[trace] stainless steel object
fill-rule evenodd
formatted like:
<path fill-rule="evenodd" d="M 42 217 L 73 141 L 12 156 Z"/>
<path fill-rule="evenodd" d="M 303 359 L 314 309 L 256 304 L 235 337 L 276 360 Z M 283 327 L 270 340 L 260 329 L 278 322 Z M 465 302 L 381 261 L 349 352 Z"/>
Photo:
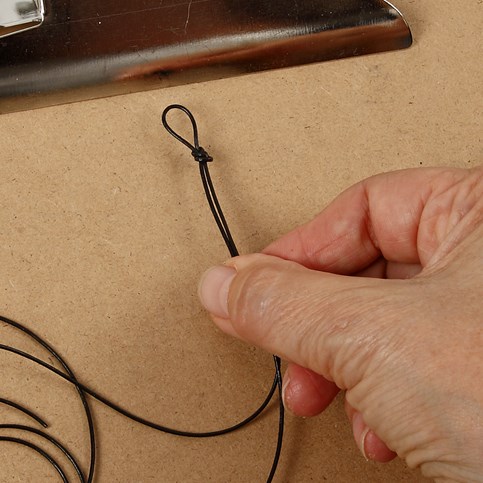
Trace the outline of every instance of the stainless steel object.
<path fill-rule="evenodd" d="M 239 0 L 45 0 L 45 20 L 39 28 L 25 32 L 21 31 L 0 40 L 0 112 L 34 108 L 46 105 L 216 78 L 256 71 L 404 48 L 411 45 L 412 37 L 408 26 L 396 7 L 382 0 Z M 18 0 L 0 0 L 9 3 L 24 3 Z M 25 3 L 41 5 L 37 0 L 29 0 Z"/>
<path fill-rule="evenodd" d="M 0 7 L 0 38 L 29 30 L 38 27 L 43 23 L 44 17 L 44 11 L 43 0 L 1 0 Z"/>

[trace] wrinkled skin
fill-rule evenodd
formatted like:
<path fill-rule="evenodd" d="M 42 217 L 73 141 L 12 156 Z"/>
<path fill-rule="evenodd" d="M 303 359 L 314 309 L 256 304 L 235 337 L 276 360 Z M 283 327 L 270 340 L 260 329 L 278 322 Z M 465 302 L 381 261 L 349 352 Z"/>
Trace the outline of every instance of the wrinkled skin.
<path fill-rule="evenodd" d="M 383 462 L 398 456 L 437 481 L 483 482 L 483 169 L 416 169 L 383 174 L 367 179 L 344 192 L 312 221 L 292 231 L 266 248 L 264 253 L 239 257 L 207 272 L 200 283 L 200 297 L 216 324 L 225 332 L 280 356 L 289 362 L 284 385 L 284 403 L 296 416 L 316 416 L 329 405 L 339 390 L 345 390 L 346 412 L 352 424 L 356 442 L 366 458 Z"/>

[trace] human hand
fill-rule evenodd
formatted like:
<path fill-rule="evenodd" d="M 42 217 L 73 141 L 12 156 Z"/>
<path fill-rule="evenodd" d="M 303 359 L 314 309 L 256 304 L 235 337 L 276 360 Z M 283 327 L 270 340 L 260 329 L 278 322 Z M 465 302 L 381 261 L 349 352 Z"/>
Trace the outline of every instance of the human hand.
<path fill-rule="evenodd" d="M 384 174 L 367 179 L 346 191 L 312 221 L 274 242 L 261 254 L 238 257 L 205 273 L 200 286 L 200 298 L 217 325 L 225 332 L 280 356 L 289 362 L 284 384 L 284 404 L 296 415 L 313 416 L 326 409 L 340 389 L 345 390 L 346 410 L 352 424 L 356 441 L 366 458 L 386 462 L 398 454 L 412 467 L 420 467 L 424 475 L 443 481 L 482 481 L 483 473 L 483 168 L 471 170 L 445 169 L 415 169 Z"/>

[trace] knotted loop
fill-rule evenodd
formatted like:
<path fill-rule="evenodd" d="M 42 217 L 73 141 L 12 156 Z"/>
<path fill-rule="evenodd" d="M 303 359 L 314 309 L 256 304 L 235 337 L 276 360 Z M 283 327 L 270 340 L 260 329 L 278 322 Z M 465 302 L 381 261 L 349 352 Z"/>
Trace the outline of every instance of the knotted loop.
<path fill-rule="evenodd" d="M 193 149 L 191 153 L 195 160 L 196 161 L 201 163 L 202 162 L 209 162 L 213 161 L 213 159 L 206 151 L 203 147 L 199 146 L 198 148 Z"/>
<path fill-rule="evenodd" d="M 168 105 L 163 112 L 162 117 L 162 123 L 166 130 L 176 139 L 190 149 L 192 155 L 197 162 L 202 163 L 210 162 L 214 159 L 206 152 L 206 150 L 199 145 L 198 133 L 198 129 L 196 121 L 192 113 L 184 106 L 178 104 Z M 185 113 L 188 117 L 192 125 L 194 143 L 192 144 L 176 132 L 172 128 L 167 121 L 167 114 L 172 110 L 179 110 Z"/>

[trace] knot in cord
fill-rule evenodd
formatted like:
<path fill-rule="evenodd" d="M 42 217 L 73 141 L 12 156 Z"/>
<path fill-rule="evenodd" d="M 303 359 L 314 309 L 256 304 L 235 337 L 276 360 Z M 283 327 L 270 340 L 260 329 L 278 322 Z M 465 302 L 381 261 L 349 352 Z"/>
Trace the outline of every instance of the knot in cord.
<path fill-rule="evenodd" d="M 194 148 L 191 153 L 193 157 L 196 161 L 200 163 L 213 161 L 213 159 L 206 151 L 203 147 L 199 146 Z"/>

